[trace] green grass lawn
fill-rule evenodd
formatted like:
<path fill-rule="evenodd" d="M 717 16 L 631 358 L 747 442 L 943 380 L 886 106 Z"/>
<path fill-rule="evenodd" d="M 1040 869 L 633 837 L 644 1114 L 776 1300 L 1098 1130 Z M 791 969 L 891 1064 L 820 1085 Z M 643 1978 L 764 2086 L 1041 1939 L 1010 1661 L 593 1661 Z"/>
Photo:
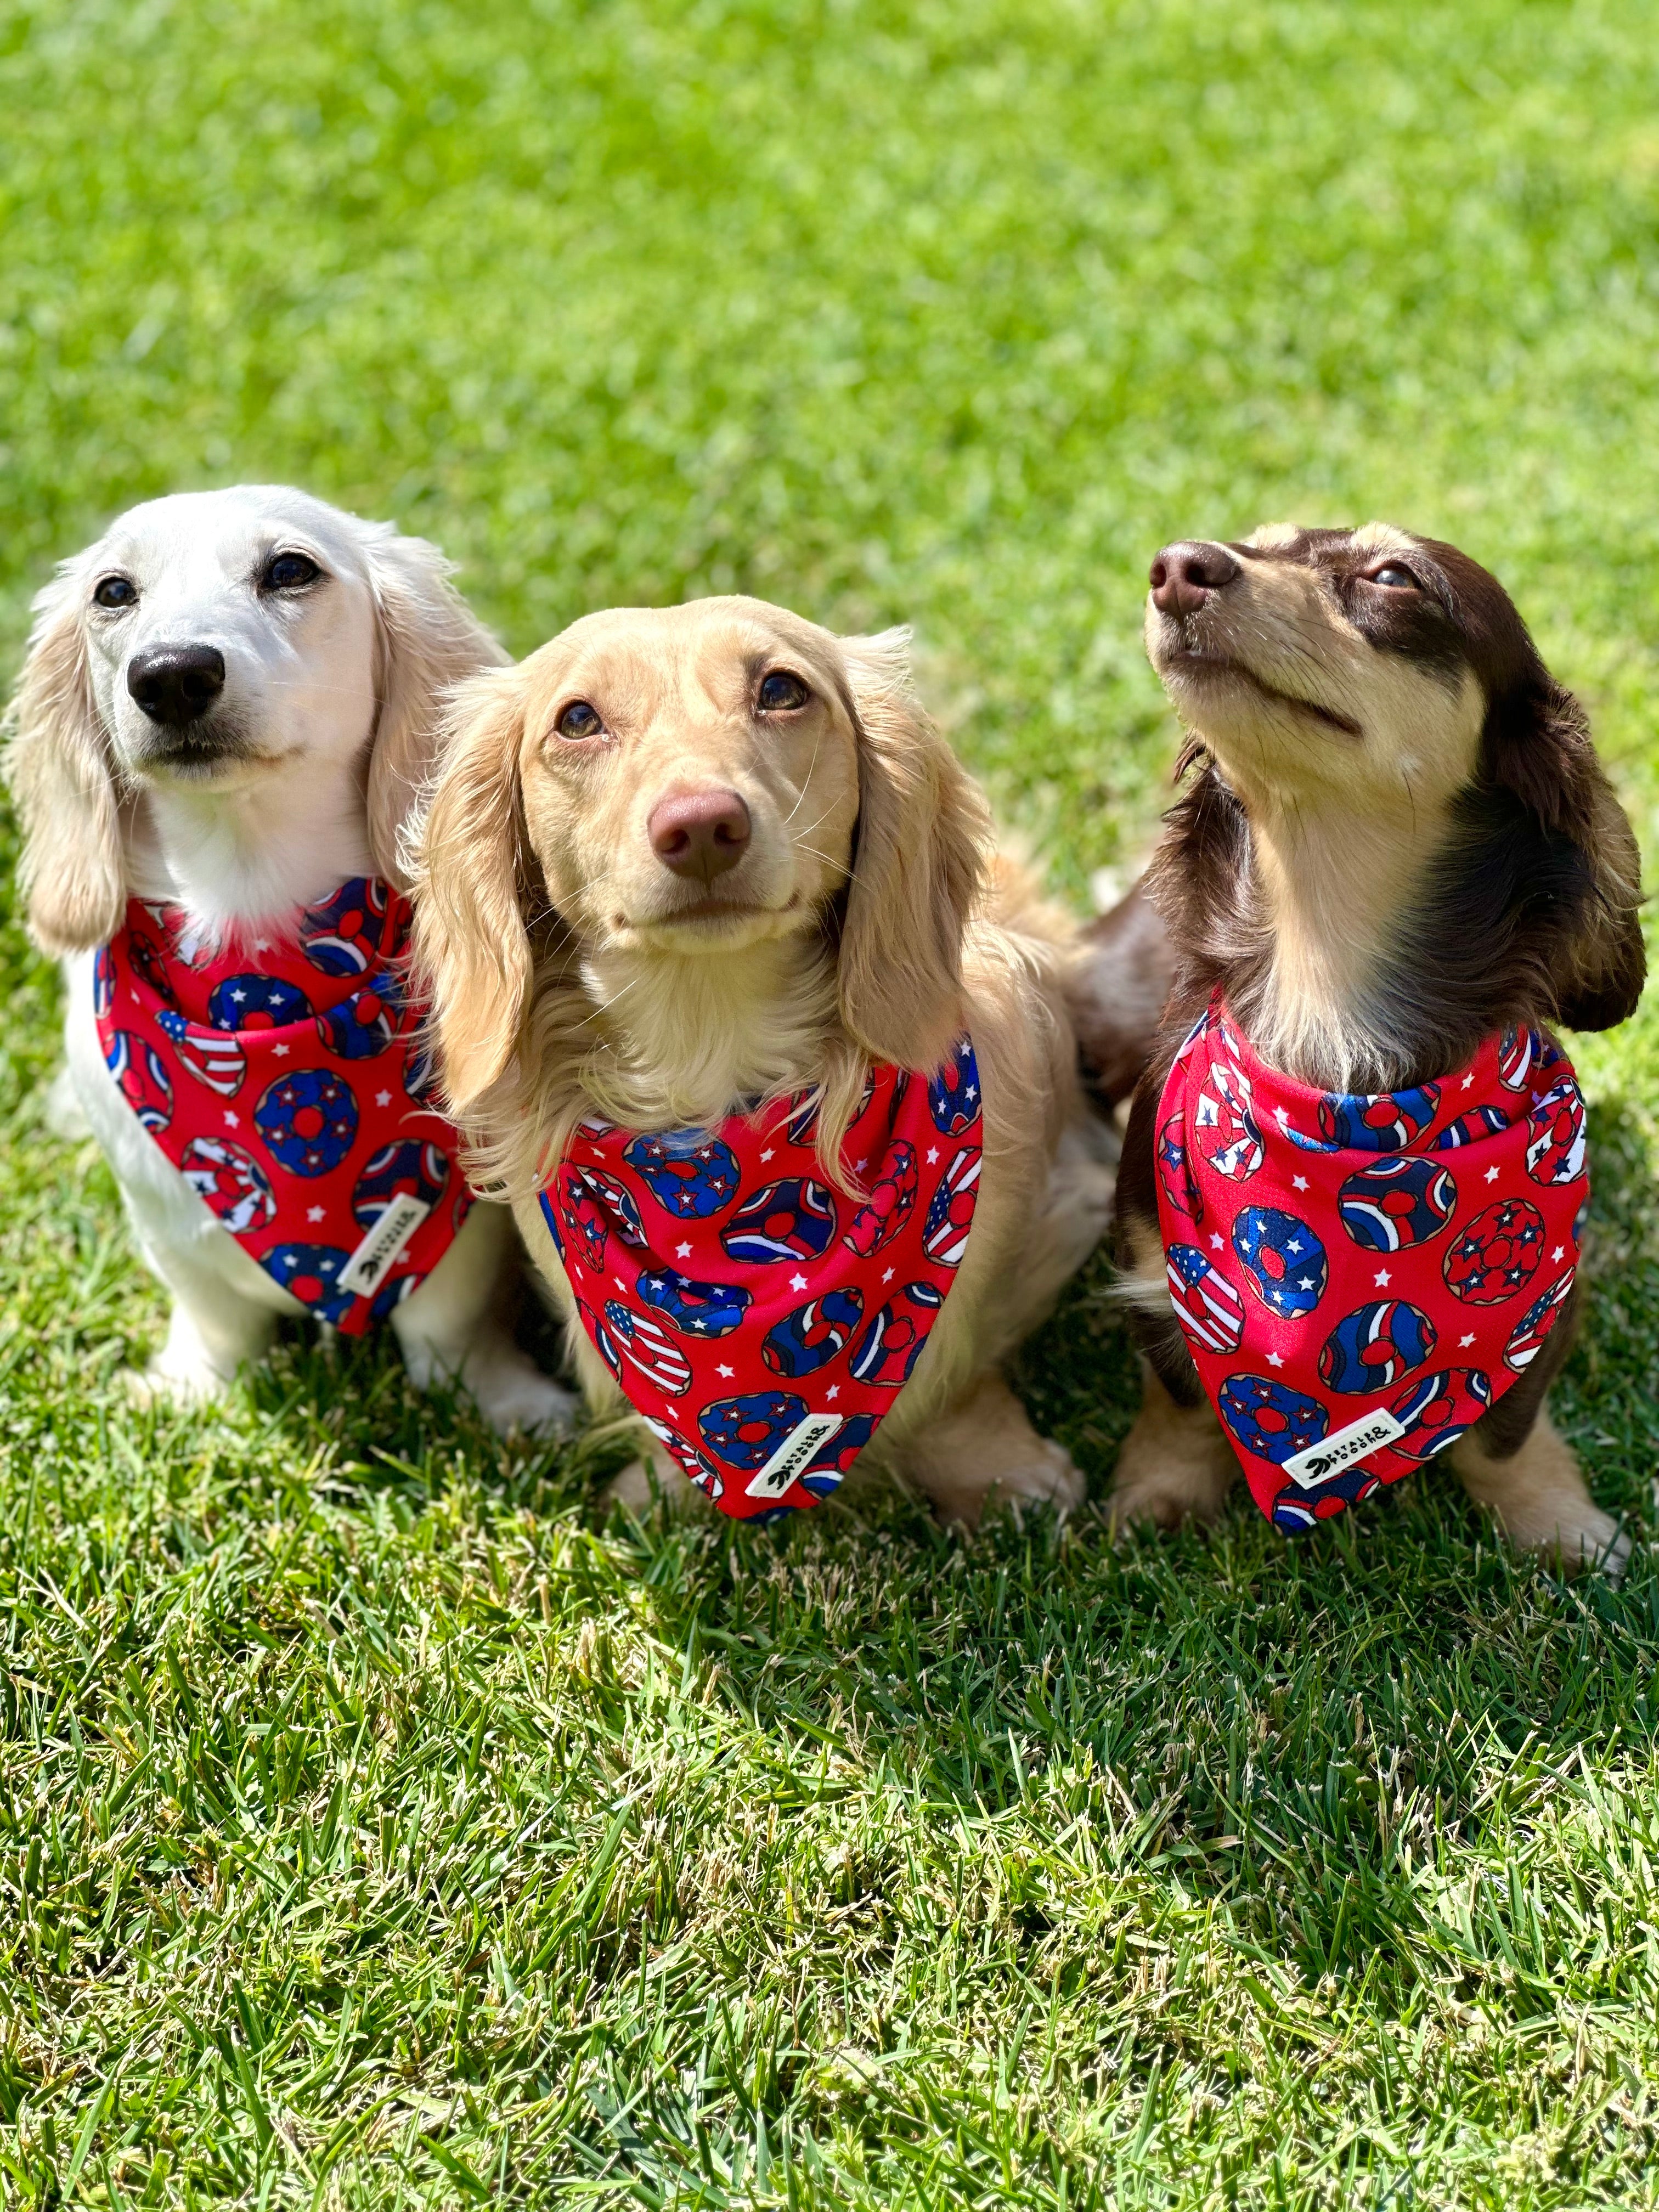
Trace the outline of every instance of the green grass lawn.
<path fill-rule="evenodd" d="M 504 1450 L 465 1408 L 413 1400 L 389 1349 L 322 1355 L 302 1340 L 218 1413 L 134 1417 L 114 1378 L 161 1325 L 101 1163 L 43 1133 L 55 983 L 11 925 L 0 943 L 0 2202 L 50 2204 L 1491 2207 L 1659 2204 L 1659 1577 L 1652 1563 L 1659 1308 L 1653 1221 L 1659 1026 L 1649 1014 L 1582 1052 L 1598 1143 L 1593 1317 L 1558 1401 L 1602 1500 L 1632 1517 L 1639 1547 L 1621 1590 L 1516 1565 L 1445 1476 L 1405 1486 L 1290 1548 L 1241 1500 L 1217 1536 L 1109 1551 L 1097 1522 L 1006 1524 L 963 1547 L 900 1500 L 827 1510 L 782 1532 L 604 1525 L 593 1502 L 615 1443 Z M 436 536 L 518 650 L 591 606 L 744 587 L 841 627 L 915 621 L 930 696 L 1069 896 L 1144 851 L 1176 744 L 1137 641 L 1146 560 L 1167 536 L 1381 514 L 1460 540 L 1510 583 L 1559 673 L 1583 694 L 1645 844 L 1659 846 L 1659 38 L 1638 0 L 1087 7 L 1080 0 L 467 1 L 0 0 L 0 647 L 15 662 L 31 590 L 121 505 L 173 487 L 274 477 Z M 1103 1487 L 1136 1387 L 1098 1273 L 1026 1358 L 1026 1395 Z"/>

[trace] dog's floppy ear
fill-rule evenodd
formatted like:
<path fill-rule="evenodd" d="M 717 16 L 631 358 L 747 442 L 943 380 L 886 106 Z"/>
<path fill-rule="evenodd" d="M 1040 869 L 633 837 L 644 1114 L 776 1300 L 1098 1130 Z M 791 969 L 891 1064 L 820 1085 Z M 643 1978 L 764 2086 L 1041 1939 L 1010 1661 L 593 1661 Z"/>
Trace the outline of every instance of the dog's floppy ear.
<path fill-rule="evenodd" d="M 991 818 L 982 795 L 924 714 L 911 689 L 907 630 L 842 640 L 858 745 L 860 811 L 839 954 L 838 981 L 842 1020 L 849 1035 L 873 1057 L 903 1067 L 932 1070 L 944 1059 L 961 1024 L 960 964 L 963 933 L 980 886 L 991 846 Z"/>
<path fill-rule="evenodd" d="M 430 1000 L 447 1097 L 454 1114 L 462 1117 L 502 1073 L 513 1052 L 532 981 L 532 954 L 520 901 L 526 845 L 520 804 L 519 754 L 524 726 L 522 677 L 509 667 L 478 675 L 453 695 L 441 734 L 443 764 L 424 817 L 414 828 L 415 965 Z"/>
<path fill-rule="evenodd" d="M 399 842 L 437 765 L 445 696 L 453 687 L 483 670 L 501 665 L 507 657 L 448 580 L 451 565 L 434 545 L 385 526 L 368 529 L 363 544 L 377 622 L 375 686 L 380 705 L 368 766 L 367 798 L 369 848 L 377 870 L 396 884 L 406 884 L 408 867 Z"/>
<path fill-rule="evenodd" d="M 1486 778 L 1518 798 L 1551 838 L 1571 845 L 1589 881 L 1574 927 L 1564 929 L 1553 967 L 1559 1019 L 1570 1029 L 1601 1030 L 1614 1026 L 1635 1011 L 1645 979 L 1645 951 L 1639 921 L 1640 860 L 1634 835 L 1596 757 L 1584 709 L 1539 665 L 1528 679 L 1492 702 L 1482 736 Z"/>
<path fill-rule="evenodd" d="M 93 692 L 82 603 L 84 562 L 67 565 L 34 601 L 35 619 L 23 669 L 6 718 L 11 733 L 5 770 L 21 817 L 26 839 L 20 872 L 31 936 L 45 951 L 63 955 L 106 942 L 121 924 L 125 896 L 116 794 L 107 741 Z"/>

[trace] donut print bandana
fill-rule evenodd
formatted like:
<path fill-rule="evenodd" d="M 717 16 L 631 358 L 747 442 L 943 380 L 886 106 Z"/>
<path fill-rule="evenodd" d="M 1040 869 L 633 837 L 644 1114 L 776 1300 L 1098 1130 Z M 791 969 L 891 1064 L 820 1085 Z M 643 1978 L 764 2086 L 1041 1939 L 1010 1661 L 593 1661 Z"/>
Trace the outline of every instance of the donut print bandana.
<path fill-rule="evenodd" d="M 1263 1511 L 1282 1529 L 1302 1531 L 1412 1470 L 1451 1444 L 1516 1382 L 1556 1323 L 1572 1286 L 1588 1186 L 1583 1105 L 1570 1062 L 1537 1031 L 1522 1029 L 1484 1043 L 1468 1066 L 1414 1089 L 1376 1096 L 1321 1093 L 1269 1067 L 1249 1046 L 1218 1000 L 1183 1043 L 1161 1097 L 1155 1138 L 1159 1218 L 1170 1297 L 1200 1376 Z"/>
<path fill-rule="evenodd" d="M 873 1068 L 842 1146 L 842 1161 L 862 1195 L 854 1198 L 824 1182 L 816 1151 L 817 1101 L 811 1092 L 707 1130 L 637 1134 L 592 1119 L 580 1123 L 540 1205 L 572 1285 L 581 1324 L 629 1401 L 676 1463 L 726 1515 L 744 1518 L 811 1506 L 837 1486 L 909 1377 L 950 1292 L 971 1232 L 981 1158 L 981 1103 L 973 1049 L 965 1036 L 933 1080 L 884 1066 Z"/>
<path fill-rule="evenodd" d="M 456 1159 L 461 1139 L 436 1107 L 430 1063 L 417 1037 L 422 1011 L 406 1002 L 398 966 L 409 934 L 409 903 L 384 881 L 356 878 L 301 917 L 295 935 L 219 953 L 201 947 L 179 908 L 131 901 L 123 930 L 96 957 L 93 981 L 99 1037 L 112 1075 L 137 1117 L 228 1231 L 279 1283 L 319 1317 L 357 1335 L 416 1288 L 447 1250 L 471 1202 Z"/>

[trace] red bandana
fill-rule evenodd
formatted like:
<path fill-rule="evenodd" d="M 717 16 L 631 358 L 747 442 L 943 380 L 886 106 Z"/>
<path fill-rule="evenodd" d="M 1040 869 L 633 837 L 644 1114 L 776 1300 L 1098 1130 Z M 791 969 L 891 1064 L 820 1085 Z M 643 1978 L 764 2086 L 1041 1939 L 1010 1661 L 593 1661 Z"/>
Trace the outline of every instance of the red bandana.
<path fill-rule="evenodd" d="M 456 1164 L 460 1139 L 436 1107 L 431 1061 L 419 1038 L 422 1011 L 406 1003 L 398 962 L 409 935 L 409 902 L 384 881 L 356 878 L 301 917 L 297 938 L 222 953 L 204 950 L 179 908 L 131 901 L 123 930 L 97 955 L 94 982 L 98 1035 L 111 1073 L 143 1126 L 242 1248 L 316 1316 L 357 1335 L 419 1285 L 447 1250 L 472 1201 Z"/>
<path fill-rule="evenodd" d="M 1418 1088 L 1376 1096 L 1321 1093 L 1269 1067 L 1247 1043 L 1218 997 L 1182 1046 L 1162 1094 L 1157 1142 L 1158 1207 L 1170 1295 L 1205 1388 L 1238 1454 L 1260 1508 L 1282 1528 L 1301 1531 L 1406 1474 L 1454 1442 L 1514 1385 L 1556 1322 L 1572 1285 L 1588 1186 L 1583 1105 L 1571 1065 L 1554 1045 L 1529 1029 L 1485 1042 L 1467 1067 Z"/>
<path fill-rule="evenodd" d="M 726 1121 L 716 1130 L 639 1135 L 592 1119 L 580 1124 L 540 1204 L 573 1286 L 582 1325 L 638 1413 L 682 1469 L 734 1518 L 811 1506 L 837 1486 L 908 1378 L 951 1288 L 973 1223 L 981 1154 L 981 1104 L 972 1044 L 962 1037 L 943 1072 L 926 1084 L 888 1065 L 874 1068 L 841 1151 L 843 1165 L 866 1197 L 854 1202 L 817 1179 L 816 1092 Z"/>

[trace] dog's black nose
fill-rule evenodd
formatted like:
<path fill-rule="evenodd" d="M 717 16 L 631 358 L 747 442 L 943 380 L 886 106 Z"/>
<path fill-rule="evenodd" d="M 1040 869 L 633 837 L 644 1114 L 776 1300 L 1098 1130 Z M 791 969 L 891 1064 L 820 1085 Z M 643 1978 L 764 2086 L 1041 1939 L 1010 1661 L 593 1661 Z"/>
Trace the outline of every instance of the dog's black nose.
<path fill-rule="evenodd" d="M 708 883 L 738 865 L 750 839 L 751 825 L 748 809 L 741 796 L 727 788 L 665 797 L 653 807 L 646 826 L 653 849 L 667 867 L 678 875 Z"/>
<path fill-rule="evenodd" d="M 1155 558 L 1149 571 L 1152 601 L 1160 612 L 1176 617 L 1193 613 L 1203 605 L 1209 592 L 1228 585 L 1240 572 L 1239 564 L 1222 545 L 1205 541 L 1182 541 L 1165 546 Z"/>
<path fill-rule="evenodd" d="M 211 647 L 195 645 L 159 647 L 134 656 L 127 667 L 127 689 L 147 718 L 163 726 L 181 726 L 200 719 L 214 704 L 223 690 L 226 672 L 222 653 Z"/>

